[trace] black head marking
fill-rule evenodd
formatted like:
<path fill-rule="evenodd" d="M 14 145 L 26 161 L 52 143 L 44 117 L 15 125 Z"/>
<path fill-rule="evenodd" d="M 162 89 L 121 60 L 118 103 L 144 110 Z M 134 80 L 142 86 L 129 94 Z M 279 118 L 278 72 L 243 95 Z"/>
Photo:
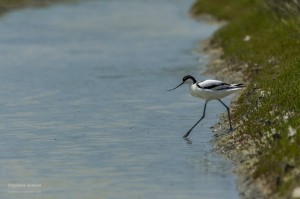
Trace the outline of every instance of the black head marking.
<path fill-rule="evenodd" d="M 183 77 L 183 82 L 188 81 L 186 80 L 190 79 L 194 82 L 192 83 L 195 84 L 197 82 L 195 78 L 194 77 L 190 75 L 185 75 L 187 76 Z"/>

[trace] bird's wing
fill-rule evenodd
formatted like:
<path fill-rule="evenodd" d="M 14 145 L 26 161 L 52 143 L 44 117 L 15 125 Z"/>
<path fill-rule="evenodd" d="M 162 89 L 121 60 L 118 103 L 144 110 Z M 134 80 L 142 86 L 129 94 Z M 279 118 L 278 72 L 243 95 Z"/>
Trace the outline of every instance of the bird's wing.
<path fill-rule="evenodd" d="M 198 82 L 196 83 L 198 87 L 203 89 L 218 90 L 228 89 L 232 86 L 231 85 L 218 80 L 204 80 L 206 81 Z"/>

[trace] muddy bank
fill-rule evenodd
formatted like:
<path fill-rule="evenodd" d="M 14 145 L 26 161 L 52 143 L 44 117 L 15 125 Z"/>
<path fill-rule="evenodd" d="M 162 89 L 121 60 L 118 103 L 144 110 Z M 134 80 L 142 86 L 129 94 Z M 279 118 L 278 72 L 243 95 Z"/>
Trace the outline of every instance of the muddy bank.
<path fill-rule="evenodd" d="M 235 120 L 233 124 L 235 131 L 230 133 L 226 131 L 228 124 L 227 114 L 224 113 L 221 117 L 219 123 L 213 126 L 214 139 L 211 141 L 215 152 L 217 153 L 225 159 L 230 160 L 234 165 L 233 171 L 237 176 L 237 188 L 241 199 L 264 199 L 268 190 L 264 189 L 263 182 L 253 180 L 252 173 L 248 173 L 250 166 L 256 163 L 256 159 L 253 155 L 254 148 L 248 148 L 248 150 L 239 151 L 239 145 L 244 144 L 235 138 L 235 136 L 238 132 L 240 127 Z M 222 58 L 223 50 L 220 46 L 216 44 L 210 39 L 201 41 L 199 51 L 200 51 L 209 55 L 209 62 L 207 66 L 207 70 L 203 74 L 212 75 L 217 79 L 230 83 L 242 83 L 247 84 L 247 78 L 244 77 L 243 71 L 236 70 L 238 63 L 230 62 Z M 212 16 L 204 15 L 196 18 L 199 20 L 203 20 L 210 23 L 217 23 L 222 27 L 227 22 L 215 20 Z M 241 92 L 235 94 L 231 103 L 230 108 L 231 112 L 235 112 L 236 101 L 241 94 Z"/>
<path fill-rule="evenodd" d="M 223 157 L 223 158 L 228 159 L 234 163 L 234 172 L 237 176 L 237 188 L 240 193 L 240 197 L 243 199 L 254 199 L 265 198 L 262 192 L 264 188 L 263 187 L 260 182 L 255 182 L 252 178 L 252 173 L 247 173 L 248 169 L 248 165 L 255 164 L 255 157 L 251 157 L 249 160 L 249 155 L 253 153 L 251 151 L 256 149 L 249 148 L 247 152 L 247 150 L 239 151 L 239 145 L 243 144 L 234 138 L 239 129 L 239 127 L 234 120 L 233 124 L 235 128 L 235 132 L 227 133 L 226 129 L 228 125 L 227 114 L 225 114 L 220 118 L 220 122 L 214 126 L 213 130 L 214 136 L 212 143 L 215 151 Z M 235 63 L 229 63 L 221 58 L 223 53 L 222 48 L 215 45 L 211 43 L 211 40 L 208 40 L 202 43 L 204 53 L 205 51 L 210 57 L 210 61 L 207 69 L 204 74 L 212 74 L 218 79 L 231 83 L 237 82 L 238 83 L 242 82 L 246 83 L 242 72 L 233 70 L 235 68 Z M 235 100 L 239 97 L 240 93 L 236 93 L 232 101 L 230 106 L 231 112 L 235 112 Z"/>
<path fill-rule="evenodd" d="M 300 198 L 300 152 L 299 148 L 300 142 L 300 103 L 299 99 L 300 93 L 299 79 L 300 73 L 300 42 L 299 37 L 300 17 L 300 3 L 296 1 L 281 0 L 237 1 L 227 0 L 223 1 L 197 0 L 190 11 L 198 16 L 204 13 L 208 13 L 219 19 L 224 19 L 230 22 L 215 33 L 209 45 L 215 47 L 221 46 L 224 52 L 220 57 L 224 60 L 217 59 L 213 61 L 212 72 L 222 79 L 229 79 L 228 83 L 233 82 L 236 74 L 240 77 L 247 86 L 238 98 L 232 105 L 231 115 L 236 131 L 230 135 L 220 136 L 215 143 L 217 150 L 234 161 L 238 165 L 236 171 L 246 175 L 246 185 L 245 198 L 262 197 L 252 195 L 249 186 L 253 184 L 259 189 L 264 198 Z"/>

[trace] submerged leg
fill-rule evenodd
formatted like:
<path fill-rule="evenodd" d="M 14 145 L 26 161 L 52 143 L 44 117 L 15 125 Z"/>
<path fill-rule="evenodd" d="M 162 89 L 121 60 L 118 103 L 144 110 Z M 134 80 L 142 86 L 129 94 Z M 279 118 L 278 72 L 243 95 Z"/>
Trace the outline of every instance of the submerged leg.
<path fill-rule="evenodd" d="M 199 121 L 197 121 L 195 125 L 188 131 L 187 132 L 183 137 L 184 138 L 188 137 L 188 136 L 193 129 L 194 128 L 198 125 L 198 124 L 205 116 L 205 114 L 207 102 L 205 102 L 203 113 L 203 114 Z"/>
<path fill-rule="evenodd" d="M 228 106 L 219 99 L 220 102 L 226 107 L 228 114 L 229 121 L 230 131 L 234 130 L 233 129 L 231 123 L 230 110 Z"/>

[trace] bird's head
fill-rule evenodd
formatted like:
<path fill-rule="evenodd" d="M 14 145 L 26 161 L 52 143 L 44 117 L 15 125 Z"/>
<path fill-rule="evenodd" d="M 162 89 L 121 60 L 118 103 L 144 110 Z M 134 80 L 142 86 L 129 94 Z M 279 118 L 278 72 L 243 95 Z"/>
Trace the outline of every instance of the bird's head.
<path fill-rule="evenodd" d="M 183 77 L 182 81 L 183 82 L 179 84 L 179 85 L 172 89 L 166 91 L 170 91 L 174 90 L 184 84 L 192 85 L 192 84 L 196 83 L 196 79 L 194 77 L 190 75 L 187 75 Z"/>
<path fill-rule="evenodd" d="M 182 83 L 184 84 L 188 84 L 191 85 L 196 83 L 197 82 L 195 78 L 194 77 L 190 75 L 185 75 L 187 76 L 183 77 Z"/>

